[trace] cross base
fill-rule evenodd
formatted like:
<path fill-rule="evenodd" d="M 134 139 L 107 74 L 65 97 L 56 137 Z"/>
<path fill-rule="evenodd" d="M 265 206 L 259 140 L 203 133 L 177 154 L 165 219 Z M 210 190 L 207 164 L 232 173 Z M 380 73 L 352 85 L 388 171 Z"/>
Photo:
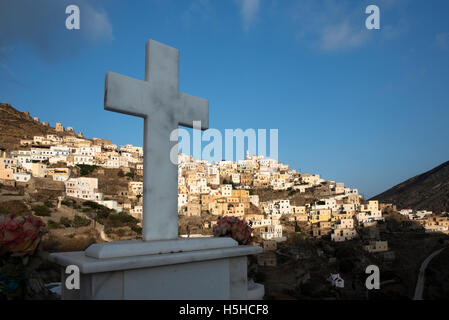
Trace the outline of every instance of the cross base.
<path fill-rule="evenodd" d="M 185 252 L 236 247 L 238 246 L 237 242 L 231 238 L 203 238 L 193 239 L 177 238 L 179 239 L 167 240 L 160 240 L 144 241 L 140 240 L 132 241 L 121 241 L 101 243 L 92 244 L 85 252 L 86 256 L 99 259 L 115 258 L 137 256 Z"/>
<path fill-rule="evenodd" d="M 260 253 L 263 249 L 253 246 L 238 246 L 235 241 L 229 238 L 207 238 L 203 239 L 182 239 L 155 241 L 123 241 L 93 245 L 85 251 L 60 253 L 54 253 L 49 256 L 49 260 L 61 265 L 62 283 L 62 300 L 76 300 L 80 299 L 99 300 L 109 299 L 116 300 L 139 299 L 143 300 L 152 299 L 170 300 L 174 299 L 187 300 L 206 300 L 215 299 L 219 300 L 234 299 L 242 300 L 249 299 L 263 299 L 263 286 L 257 286 L 248 291 L 247 272 L 247 255 Z M 68 290 L 65 285 L 68 275 L 64 273 L 67 265 L 75 265 L 79 267 L 80 273 L 80 290 Z"/>

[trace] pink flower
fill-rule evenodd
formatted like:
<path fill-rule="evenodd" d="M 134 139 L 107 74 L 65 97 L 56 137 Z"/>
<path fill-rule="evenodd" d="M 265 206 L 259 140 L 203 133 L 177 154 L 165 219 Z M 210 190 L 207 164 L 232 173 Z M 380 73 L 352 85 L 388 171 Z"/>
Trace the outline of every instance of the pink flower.
<path fill-rule="evenodd" d="M 17 218 L 13 215 L 6 216 L 2 215 L 0 221 L 0 248 L 3 253 L 8 252 L 16 256 L 20 256 L 34 253 L 35 250 L 40 241 L 40 228 L 43 224 L 39 218 L 33 217 L 19 217 Z"/>
<path fill-rule="evenodd" d="M 18 229 L 20 225 L 18 222 L 19 221 L 13 220 L 8 220 L 10 221 L 6 222 L 5 226 L 7 230 L 11 230 L 12 231 Z"/>
<path fill-rule="evenodd" d="M 245 221 L 240 219 L 236 217 L 231 217 L 227 216 L 220 219 L 217 223 L 213 230 L 214 236 L 219 237 L 223 237 L 230 236 L 240 244 L 243 245 L 250 244 L 253 240 L 251 236 L 252 231 L 253 231 Z"/>

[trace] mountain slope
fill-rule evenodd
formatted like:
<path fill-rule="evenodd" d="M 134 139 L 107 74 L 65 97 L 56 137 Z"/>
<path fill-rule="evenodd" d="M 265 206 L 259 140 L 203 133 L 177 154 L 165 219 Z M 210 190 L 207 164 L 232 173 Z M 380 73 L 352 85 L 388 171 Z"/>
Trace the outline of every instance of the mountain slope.
<path fill-rule="evenodd" d="M 55 129 L 51 127 L 47 127 L 36 121 L 24 112 L 20 112 L 7 103 L 0 103 L 0 148 L 9 151 L 16 149 L 20 142 L 21 139 L 28 138 L 32 139 L 36 135 L 56 134 L 60 136 L 75 135 L 72 133 L 65 132 L 61 133 L 57 133 Z"/>
<path fill-rule="evenodd" d="M 431 170 L 407 180 L 380 194 L 372 198 L 380 201 L 381 202 L 393 203 L 397 205 L 399 209 L 404 208 L 410 208 L 418 210 L 423 209 L 431 210 L 437 213 L 449 211 L 449 161 Z"/>

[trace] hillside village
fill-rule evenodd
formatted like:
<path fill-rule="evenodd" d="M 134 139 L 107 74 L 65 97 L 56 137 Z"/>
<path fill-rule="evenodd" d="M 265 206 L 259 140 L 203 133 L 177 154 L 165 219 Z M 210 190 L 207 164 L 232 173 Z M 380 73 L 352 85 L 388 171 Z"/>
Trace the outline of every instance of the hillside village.
<path fill-rule="evenodd" d="M 264 240 L 282 239 L 282 230 L 281 217 L 288 217 L 288 221 L 311 226 L 313 236 L 319 237 L 329 235 L 333 241 L 346 241 L 357 237 L 356 226 L 367 226 L 383 220 L 382 210 L 386 205 L 379 205 L 378 201 L 364 201 L 356 189 L 345 187 L 344 183 L 326 181 L 316 174 L 300 173 L 286 165 L 272 159 L 247 154 L 245 160 L 210 163 L 180 153 L 178 163 L 178 212 L 180 216 L 199 217 L 203 213 L 207 213 L 215 217 L 230 216 L 245 218 Z M 98 203 L 118 212 L 126 212 L 137 219 L 141 219 L 143 186 L 142 180 L 143 170 L 143 149 L 132 145 L 118 146 L 107 140 L 97 138 L 87 139 L 80 133 L 61 137 L 57 133 L 20 139 L 20 146 L 7 154 L 3 152 L 1 157 L 0 182 L 5 185 L 28 184 L 33 178 L 50 179 L 64 184 L 64 196 Z M 127 187 L 117 190 L 115 195 L 99 189 L 98 178 L 88 177 L 74 177 L 72 171 L 79 168 L 93 171 L 94 167 L 100 174 L 109 169 L 120 169 L 123 174 L 132 178 Z M 289 194 L 306 194 L 312 190 L 324 187 L 323 197 L 298 206 L 286 198 L 266 200 L 259 196 L 257 190 L 288 191 Z M 404 209 L 399 212 L 412 220 L 419 220 L 428 231 L 448 232 L 449 220 L 445 217 L 435 218 L 430 210 L 414 212 L 410 209 Z M 56 123 L 56 133 L 74 132 L 72 127 L 64 128 L 61 123 Z M 214 221 L 203 226 L 207 229 L 213 227 Z M 48 122 L 43 122 L 42 126 L 49 126 Z M 33 120 L 39 122 L 38 117 Z"/>
<path fill-rule="evenodd" d="M 189 237 L 211 236 L 213 227 L 219 218 L 225 216 L 235 216 L 246 220 L 254 230 L 255 242 L 264 247 L 264 253 L 257 256 L 257 264 L 262 268 L 276 267 L 286 256 L 296 261 L 305 255 L 303 251 L 298 251 L 291 241 L 300 239 L 322 239 L 337 244 L 355 240 L 360 241 L 361 249 L 368 254 L 374 254 L 387 263 L 395 260 L 395 254 L 384 235 L 386 216 L 391 217 L 393 212 L 406 225 L 423 227 L 426 233 L 438 233 L 449 234 L 449 218 L 443 214 L 435 214 L 427 210 L 396 209 L 395 205 L 363 200 L 357 189 L 346 187 L 344 183 L 324 180 L 317 174 L 300 173 L 279 161 L 247 153 L 245 160 L 212 163 L 182 154 L 178 155 L 178 214 L 180 218 L 180 232 Z M 14 149 L 2 152 L 0 160 L 0 185 L 13 190 L 34 190 L 37 194 L 39 189 L 50 190 L 46 201 L 57 203 L 58 210 L 80 212 L 81 216 L 75 215 L 79 227 L 87 227 L 93 220 L 102 240 L 139 238 L 141 229 L 143 185 L 143 148 L 131 145 L 117 146 L 109 140 L 96 138 L 87 139 L 80 133 L 76 134 L 73 128 L 57 123 L 52 134 L 23 137 Z M 132 232 L 110 233 L 111 228 L 104 228 L 104 220 L 81 215 L 90 208 L 105 208 L 119 215 Z M 57 229 L 72 226 L 64 215 L 44 218 L 48 226 Z M 341 274 L 331 273 L 329 282 L 332 287 L 345 287 Z M 328 257 L 328 266 L 335 264 L 336 259 L 331 253 Z M 33 122 L 49 127 L 48 123 L 34 117 Z M 323 250 L 317 249 L 319 258 L 327 255 Z M 191 226 L 193 220 L 197 227 Z"/>

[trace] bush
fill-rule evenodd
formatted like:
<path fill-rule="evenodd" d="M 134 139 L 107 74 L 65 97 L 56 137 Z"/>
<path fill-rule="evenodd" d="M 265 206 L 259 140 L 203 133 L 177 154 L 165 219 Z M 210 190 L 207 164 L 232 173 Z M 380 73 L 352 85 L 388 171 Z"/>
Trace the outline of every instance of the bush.
<path fill-rule="evenodd" d="M 115 228 L 120 227 L 126 225 L 130 226 L 134 225 L 139 221 L 133 217 L 132 216 L 125 213 L 118 213 L 116 214 L 110 214 L 108 220 L 108 225 Z"/>
<path fill-rule="evenodd" d="M 127 173 L 126 172 L 126 177 L 131 178 L 129 179 L 134 180 L 136 178 L 136 174 L 135 170 L 131 169 L 131 171 Z"/>
<path fill-rule="evenodd" d="M 133 226 L 131 227 L 132 231 L 136 232 L 137 234 L 141 234 L 142 232 L 142 228 L 137 226 Z"/>
<path fill-rule="evenodd" d="M 89 207 L 93 209 L 100 209 L 102 206 L 99 204 L 95 202 L 91 201 L 84 201 L 82 205 L 86 207 Z"/>
<path fill-rule="evenodd" d="M 40 216 L 42 217 L 47 216 L 51 216 L 51 212 L 49 208 L 45 206 L 36 206 L 32 207 L 32 209 L 34 212 L 36 216 Z"/>
<path fill-rule="evenodd" d="M 45 201 L 44 205 L 49 208 L 53 208 L 54 207 L 53 203 L 49 200 Z"/>
<path fill-rule="evenodd" d="M 91 223 L 92 222 L 88 219 L 87 218 L 76 215 L 74 218 L 73 222 L 73 226 L 76 228 L 80 227 L 89 226 Z"/>
<path fill-rule="evenodd" d="M 51 229 L 55 229 L 59 228 L 59 224 L 56 222 L 52 220 L 49 220 L 47 224 L 48 228 Z"/>
<path fill-rule="evenodd" d="M 71 220 L 65 217 L 61 217 L 60 220 L 60 222 L 59 223 L 66 227 L 66 228 L 71 227 Z"/>
<path fill-rule="evenodd" d="M 81 176 L 85 176 L 90 174 L 98 167 L 96 166 L 95 166 L 79 164 L 79 165 L 76 166 L 80 169 L 80 174 Z"/>
<path fill-rule="evenodd" d="M 61 204 L 66 206 L 71 207 L 73 205 L 73 201 L 65 200 L 61 201 Z"/>

